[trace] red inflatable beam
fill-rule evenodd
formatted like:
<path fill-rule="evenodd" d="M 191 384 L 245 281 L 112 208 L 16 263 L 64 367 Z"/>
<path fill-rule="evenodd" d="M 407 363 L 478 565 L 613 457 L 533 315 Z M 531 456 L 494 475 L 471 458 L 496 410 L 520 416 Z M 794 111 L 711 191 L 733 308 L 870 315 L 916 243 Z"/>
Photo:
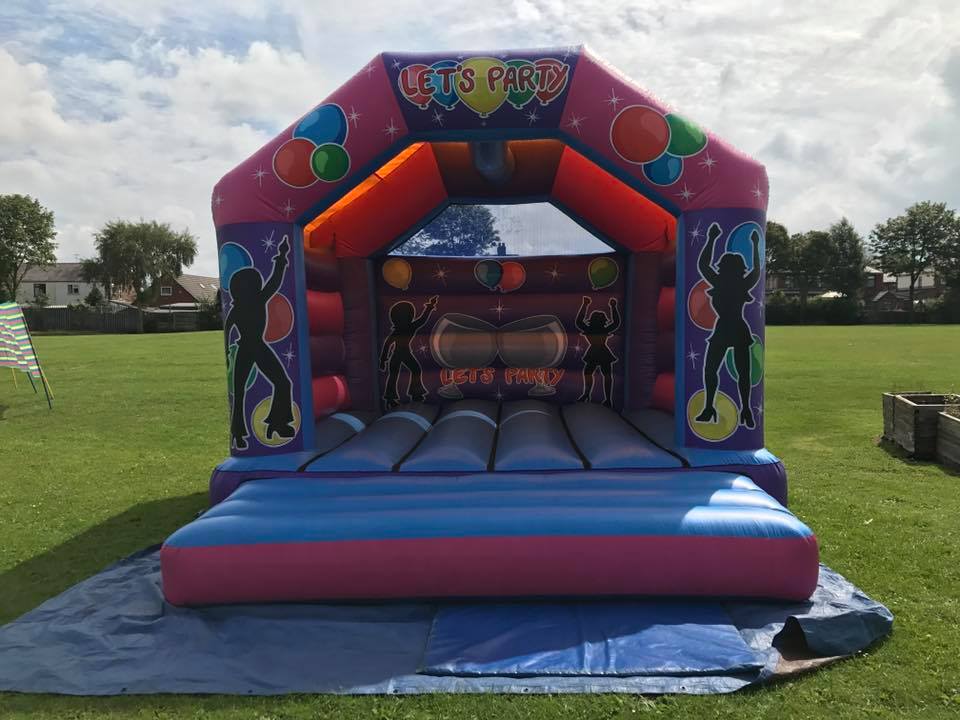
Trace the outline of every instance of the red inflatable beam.
<path fill-rule="evenodd" d="M 349 394 L 346 379 L 341 375 L 328 375 L 314 378 L 312 382 L 312 392 L 315 417 L 319 418 L 327 416 L 349 406 Z"/>
<path fill-rule="evenodd" d="M 342 297 L 339 292 L 325 292 L 306 290 L 310 334 L 314 336 L 331 335 L 342 335 L 344 327 L 344 313 Z"/>
<path fill-rule="evenodd" d="M 673 373 L 659 373 L 656 378 L 651 398 L 651 403 L 652 407 L 671 413 L 675 413 L 675 398 L 674 393 L 675 377 Z M 682 408 L 677 411 L 684 412 Z"/>
<path fill-rule="evenodd" d="M 675 300 L 676 292 L 674 287 L 662 287 L 660 293 L 657 308 L 657 327 L 659 331 L 674 331 L 675 307 Z"/>

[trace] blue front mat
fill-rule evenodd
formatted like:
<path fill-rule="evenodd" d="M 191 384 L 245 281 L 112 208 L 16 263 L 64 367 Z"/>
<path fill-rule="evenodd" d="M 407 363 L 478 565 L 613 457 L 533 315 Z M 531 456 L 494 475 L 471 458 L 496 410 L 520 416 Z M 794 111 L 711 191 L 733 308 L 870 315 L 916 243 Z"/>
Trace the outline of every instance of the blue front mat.
<path fill-rule="evenodd" d="M 892 615 L 839 575 L 821 565 L 819 585 L 812 601 L 801 603 L 661 599 L 646 601 L 521 602 L 242 605 L 191 609 L 168 606 L 160 593 L 158 552 L 152 550 L 134 555 L 73 587 L 0 630 L 0 691 L 96 695 L 160 693 L 210 693 L 272 695 L 291 693 L 369 694 L 446 692 L 549 693 L 623 692 L 709 694 L 735 691 L 791 671 L 781 654 L 787 636 L 806 644 L 804 657 L 847 656 L 864 649 L 891 630 Z"/>

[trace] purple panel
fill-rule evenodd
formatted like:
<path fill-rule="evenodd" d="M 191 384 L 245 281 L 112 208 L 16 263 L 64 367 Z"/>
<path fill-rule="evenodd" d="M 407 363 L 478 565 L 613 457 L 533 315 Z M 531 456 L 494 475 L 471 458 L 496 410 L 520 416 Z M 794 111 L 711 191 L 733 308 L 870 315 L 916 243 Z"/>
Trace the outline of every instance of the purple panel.
<path fill-rule="evenodd" d="M 325 292 L 334 292 L 340 290 L 340 271 L 338 262 L 336 257 L 328 253 L 308 248 L 305 248 L 304 256 L 305 260 L 305 274 L 307 289 Z"/>
<path fill-rule="evenodd" d="M 678 289 L 683 315 L 681 342 L 685 361 L 678 365 L 678 409 L 682 413 L 684 445 L 705 448 L 750 449 L 763 447 L 764 275 L 764 237 L 765 217 L 763 211 L 744 209 L 723 209 L 686 212 L 682 218 L 683 287 Z M 744 383 L 737 382 L 743 368 Z M 752 237 L 759 238 L 755 250 Z M 711 403 L 711 391 L 717 390 Z"/>
<path fill-rule="evenodd" d="M 630 268 L 630 296 L 627 302 L 628 340 L 628 366 L 626 370 L 629 384 L 627 406 L 631 408 L 642 407 L 648 403 L 657 372 L 657 320 L 656 313 L 660 292 L 660 269 L 663 256 L 659 253 L 635 253 L 629 256 Z"/>
<path fill-rule="evenodd" d="M 334 335 L 326 335 L 322 336 L 311 336 L 309 340 L 311 364 L 312 373 L 314 377 L 323 375 L 342 374 L 345 368 L 345 345 L 342 337 Z"/>
<path fill-rule="evenodd" d="M 371 261 L 361 258 L 343 258 L 339 260 L 344 310 L 344 340 L 346 360 L 345 364 L 352 409 L 365 410 L 376 410 L 380 407 L 374 363 L 374 349 L 373 344 L 375 332 L 373 286 L 371 280 Z"/>
<path fill-rule="evenodd" d="M 299 359 L 308 356 L 298 340 L 305 320 L 296 318 L 296 252 L 292 245 L 296 241 L 295 226 L 283 223 L 253 223 L 222 226 L 217 229 L 222 297 L 228 358 L 228 389 L 231 407 L 231 453 L 235 455 L 260 455 L 281 452 L 286 453 L 302 449 L 301 410 L 303 403 Z M 234 367 L 241 364 L 246 383 L 234 382 Z"/>

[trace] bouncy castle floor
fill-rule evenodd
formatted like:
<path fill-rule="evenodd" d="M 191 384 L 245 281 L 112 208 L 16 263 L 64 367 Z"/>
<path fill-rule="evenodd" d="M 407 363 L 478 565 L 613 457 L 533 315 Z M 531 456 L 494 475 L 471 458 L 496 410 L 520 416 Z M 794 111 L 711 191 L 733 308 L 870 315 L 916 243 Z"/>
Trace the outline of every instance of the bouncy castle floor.
<path fill-rule="evenodd" d="M 794 674 L 863 650 L 891 631 L 892 614 L 824 565 L 812 599 L 793 603 L 710 599 L 497 601 L 478 602 L 242 605 L 187 609 L 165 603 L 160 588 L 158 552 L 152 549 L 123 560 L 0 629 L 0 691 L 95 695 L 166 693 L 210 693 L 272 695 L 291 693 L 361 694 L 454 692 L 471 693 L 724 693 Z"/>

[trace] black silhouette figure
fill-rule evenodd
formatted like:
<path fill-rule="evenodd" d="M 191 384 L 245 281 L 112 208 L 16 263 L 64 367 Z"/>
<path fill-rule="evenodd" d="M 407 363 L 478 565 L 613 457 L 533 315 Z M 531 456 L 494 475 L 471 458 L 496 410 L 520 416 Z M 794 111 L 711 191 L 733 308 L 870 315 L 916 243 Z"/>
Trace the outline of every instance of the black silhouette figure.
<path fill-rule="evenodd" d="M 753 268 L 747 273 L 744 258 L 738 253 L 726 252 L 720 257 L 716 270 L 711 266 L 716 241 L 723 232 L 717 223 L 712 223 L 708 230 L 708 239 L 699 257 L 698 266 L 701 275 L 711 287 L 707 292 L 717 316 L 716 324 L 708 339 L 704 368 L 705 401 L 703 410 L 695 419 L 700 422 L 717 422 L 717 412 L 714 404 L 719 381 L 719 369 L 729 348 L 733 349 L 741 405 L 738 423 L 752 429 L 755 425 L 750 403 L 751 389 L 751 363 L 750 350 L 753 340 L 750 329 L 743 315 L 744 306 L 754 300 L 750 293 L 760 279 L 759 234 L 755 231 L 750 235 L 753 246 Z"/>
<path fill-rule="evenodd" d="M 232 306 L 225 321 L 224 331 L 228 342 L 233 328 L 239 332 L 238 347 L 234 360 L 231 434 L 233 443 L 237 449 L 247 449 L 249 430 L 244 410 L 245 404 L 246 380 L 254 367 L 266 378 L 273 388 L 266 423 L 266 437 L 271 440 L 274 435 L 290 439 L 297 433 L 293 426 L 292 389 L 290 380 L 281 362 L 264 339 L 267 319 L 267 303 L 280 287 L 288 262 L 290 247 L 288 236 L 284 236 L 277 248 L 277 253 L 273 259 L 273 270 L 265 284 L 259 271 L 252 267 L 241 268 L 234 273 L 229 283 Z"/>
<path fill-rule="evenodd" d="M 438 296 L 434 295 L 424 305 L 420 315 L 415 315 L 415 306 L 407 301 L 399 301 L 390 308 L 389 314 L 392 326 L 392 331 L 385 340 L 379 358 L 380 371 L 389 371 L 383 397 L 387 409 L 398 406 L 398 391 L 399 377 L 402 367 L 406 367 L 409 373 L 407 393 L 411 401 L 420 402 L 425 398 L 427 391 L 422 381 L 422 367 L 411 350 L 411 344 L 417 332 L 428 320 L 437 305 Z"/>
<path fill-rule="evenodd" d="M 595 372 L 598 368 L 603 376 L 604 407 L 612 407 L 613 389 L 612 365 L 618 360 L 606 344 L 609 336 L 620 328 L 622 320 L 616 299 L 609 299 L 610 319 L 604 311 L 594 311 L 586 322 L 586 314 L 591 302 L 590 297 L 584 296 L 575 323 L 577 328 L 586 339 L 589 347 L 583 356 L 583 392 L 577 402 L 590 402 L 593 393 Z"/>

